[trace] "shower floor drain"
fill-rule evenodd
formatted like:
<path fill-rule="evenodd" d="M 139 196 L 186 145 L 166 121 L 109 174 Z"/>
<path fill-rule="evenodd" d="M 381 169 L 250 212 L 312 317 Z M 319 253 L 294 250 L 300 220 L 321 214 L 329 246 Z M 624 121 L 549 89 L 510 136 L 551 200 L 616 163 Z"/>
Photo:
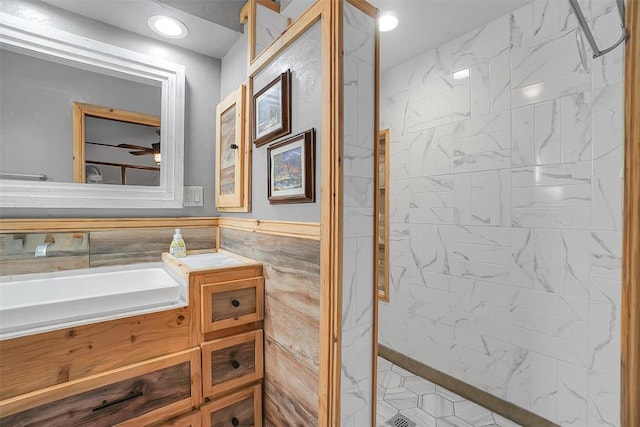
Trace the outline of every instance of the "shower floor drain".
<path fill-rule="evenodd" d="M 397 414 L 385 423 L 393 427 L 416 427 L 416 423 L 412 421 L 404 416 L 400 414 Z"/>

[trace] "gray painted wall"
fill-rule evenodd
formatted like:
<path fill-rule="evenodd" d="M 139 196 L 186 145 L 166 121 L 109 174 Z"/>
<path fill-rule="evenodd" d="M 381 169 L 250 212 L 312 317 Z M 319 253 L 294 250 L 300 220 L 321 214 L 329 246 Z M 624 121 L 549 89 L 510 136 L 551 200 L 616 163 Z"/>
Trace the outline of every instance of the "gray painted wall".
<path fill-rule="evenodd" d="M 234 44 L 221 61 L 221 82 L 220 87 L 221 99 L 223 99 L 233 91 L 247 79 L 247 51 L 248 47 L 246 35 L 242 35 Z"/>
<path fill-rule="evenodd" d="M 215 107 L 220 99 L 220 60 L 199 54 L 132 33 L 52 7 L 44 3 L 30 0 L 3 0 L 0 4 L 0 10 L 26 20 L 36 20 L 41 25 L 79 34 L 86 37 L 147 54 L 152 55 L 186 65 L 185 159 L 184 184 L 204 186 L 204 206 L 178 209 L 109 209 L 108 211 L 91 209 L 34 209 L 8 208 L 0 210 L 1 217 L 97 217 L 108 216 L 112 217 L 179 216 L 217 216 L 213 195 L 214 183 Z"/>
<path fill-rule="evenodd" d="M 293 221 L 320 222 L 320 202 L 321 160 L 320 155 L 322 99 L 321 76 L 321 29 L 319 24 L 315 24 L 295 41 L 267 66 L 255 76 L 253 83 L 254 93 L 258 92 L 281 73 L 288 69 L 292 71 L 291 92 L 291 134 L 281 138 L 279 140 L 298 134 L 312 128 L 316 129 L 315 176 L 315 203 L 309 203 L 282 205 L 270 205 L 267 196 L 267 144 L 257 148 L 253 145 L 252 160 L 252 212 L 243 214 L 220 214 L 226 216 Z M 224 91 L 231 91 L 245 79 L 233 81 L 229 73 L 237 73 L 235 67 L 239 60 L 235 55 L 246 57 L 246 47 L 244 52 L 228 53 L 223 61 Z"/>
<path fill-rule="evenodd" d="M 155 115 L 160 115 L 161 88 L 109 76 L 0 49 L 0 148 L 0 171 L 9 173 L 46 174 L 53 182 L 73 182 L 72 101 Z M 140 164 L 137 159 L 120 149 L 124 155 L 123 163 Z M 116 160 L 100 158 L 108 162 Z"/>

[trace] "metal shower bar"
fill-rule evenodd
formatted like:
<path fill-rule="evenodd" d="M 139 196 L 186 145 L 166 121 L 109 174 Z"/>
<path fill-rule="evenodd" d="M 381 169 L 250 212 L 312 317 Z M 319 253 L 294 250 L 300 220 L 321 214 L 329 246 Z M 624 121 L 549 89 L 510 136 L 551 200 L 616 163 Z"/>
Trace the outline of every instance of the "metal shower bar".
<path fill-rule="evenodd" d="M 4 173 L 0 172 L 0 179 L 4 178 L 9 179 L 30 179 L 37 180 L 46 181 L 48 178 L 46 174 L 33 174 L 11 173 Z"/>
<path fill-rule="evenodd" d="M 593 51 L 593 58 L 596 58 L 606 54 L 614 49 L 628 38 L 628 33 L 625 27 L 625 9 L 624 0 L 616 0 L 616 1 L 622 24 L 622 36 L 615 44 L 603 50 L 599 49 L 591 31 L 578 3 L 578 0 L 568 0 L 588 41 Z"/>

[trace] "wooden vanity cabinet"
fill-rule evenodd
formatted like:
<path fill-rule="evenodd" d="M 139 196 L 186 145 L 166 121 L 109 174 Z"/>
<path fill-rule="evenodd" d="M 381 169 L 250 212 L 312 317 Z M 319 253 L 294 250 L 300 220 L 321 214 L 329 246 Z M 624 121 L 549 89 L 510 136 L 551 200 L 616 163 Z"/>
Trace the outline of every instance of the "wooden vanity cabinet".
<path fill-rule="evenodd" d="M 153 359 L 42 390 L 3 404 L 0 425 L 13 426 L 131 426 L 142 426 L 161 421 L 177 413 L 186 412 L 202 403 L 200 384 L 200 348 L 189 350 Z"/>
<path fill-rule="evenodd" d="M 166 256 L 166 260 L 174 265 L 188 278 L 192 300 L 191 304 L 196 313 L 195 318 L 200 320 L 196 328 L 202 357 L 202 389 L 204 402 L 200 409 L 202 426 L 228 427 L 251 426 L 262 427 L 262 380 L 264 373 L 263 351 L 264 343 L 262 324 L 264 317 L 264 281 L 262 264 L 237 256 L 244 264 L 210 268 L 190 268 L 176 259 Z M 228 256 L 237 257 L 233 254 L 223 253 Z"/>
<path fill-rule="evenodd" d="M 238 257 L 242 264 L 215 268 L 188 269 L 176 259 L 170 260 L 168 254 L 164 254 L 178 274 L 186 279 L 189 287 L 189 306 L 178 309 L 113 320 L 3 341 L 0 356 L 0 426 L 114 426 L 127 427 L 156 426 L 192 427 L 209 426 L 262 426 L 262 394 L 261 381 L 264 373 L 263 360 L 264 278 L 261 264 Z"/>

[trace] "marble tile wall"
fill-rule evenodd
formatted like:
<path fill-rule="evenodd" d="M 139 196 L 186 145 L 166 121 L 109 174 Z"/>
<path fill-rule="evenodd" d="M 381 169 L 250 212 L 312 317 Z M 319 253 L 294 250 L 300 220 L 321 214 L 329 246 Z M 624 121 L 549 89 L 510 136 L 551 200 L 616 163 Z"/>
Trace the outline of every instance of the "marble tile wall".
<path fill-rule="evenodd" d="M 376 396 L 373 391 L 372 374 L 374 353 L 373 318 L 375 239 L 374 241 L 375 145 L 377 140 L 374 130 L 375 80 L 375 20 L 347 2 L 344 2 L 344 164 L 343 195 L 343 285 L 341 397 L 341 425 L 345 427 L 357 427 L 372 424 L 372 406 Z"/>
<path fill-rule="evenodd" d="M 619 381 L 622 181 L 620 177 L 623 152 L 623 48 L 582 65 L 576 45 L 576 21 L 566 0 L 535 0 L 519 9 L 383 73 L 381 80 L 381 128 L 391 129 L 390 192 L 390 302 L 380 303 L 379 340 L 382 344 L 564 426 L 619 426 Z M 619 37 L 620 25 L 614 0 L 582 0 L 581 5 L 602 48 Z"/>
<path fill-rule="evenodd" d="M 256 2 L 256 24 L 255 51 L 256 57 L 285 31 L 288 25 L 288 21 L 287 17 L 268 8 Z"/>

